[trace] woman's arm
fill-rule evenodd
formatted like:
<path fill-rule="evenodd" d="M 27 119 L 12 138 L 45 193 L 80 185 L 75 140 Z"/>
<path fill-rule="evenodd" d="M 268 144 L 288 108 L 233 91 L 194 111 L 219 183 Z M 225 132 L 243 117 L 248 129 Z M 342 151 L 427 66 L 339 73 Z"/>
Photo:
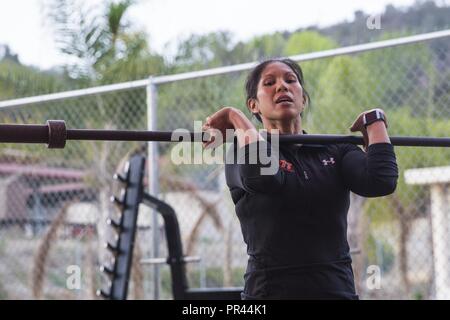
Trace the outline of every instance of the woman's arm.
<path fill-rule="evenodd" d="M 233 188 L 239 188 L 251 193 L 259 192 L 262 193 L 278 192 L 284 181 L 284 173 L 278 169 L 278 157 L 276 160 L 276 169 L 274 173 L 270 175 L 266 175 L 262 174 L 263 168 L 272 167 L 273 163 L 264 163 L 260 157 L 261 153 L 268 156 L 272 154 L 271 145 L 263 139 L 252 123 L 243 112 L 235 108 L 226 106 L 207 118 L 203 130 L 212 133 L 212 135 L 221 134 L 225 138 L 227 129 L 234 129 L 237 142 L 237 146 L 233 144 L 233 160 L 227 155 L 227 164 L 225 167 L 228 187 Z M 206 149 L 213 141 L 203 143 Z"/>
<path fill-rule="evenodd" d="M 362 120 L 363 112 L 357 118 L 350 129 L 352 132 L 361 131 L 365 141 L 366 154 L 359 148 L 353 145 L 345 145 L 341 147 L 342 153 L 342 163 L 341 167 L 344 181 L 351 191 L 363 196 L 372 197 L 384 196 L 394 192 L 397 184 L 398 174 L 398 169 L 394 149 L 390 141 L 387 131 L 387 119 L 385 115 L 386 122 L 382 121 L 375 122 L 365 127 Z M 380 108 L 379 111 L 384 113 Z"/>
<path fill-rule="evenodd" d="M 367 126 L 366 128 L 368 135 L 368 145 L 379 143 L 391 143 L 390 139 L 388 135 L 386 124 L 382 121 L 377 121 Z"/>
<path fill-rule="evenodd" d="M 257 141 L 263 140 L 256 129 L 252 122 L 247 118 L 243 112 L 238 109 L 231 107 L 224 107 L 207 118 L 202 130 L 207 131 L 213 129 L 218 130 L 222 136 L 222 141 L 225 141 L 226 133 L 226 129 L 234 129 L 238 142 L 238 146 L 241 147 Z M 214 141 L 204 143 L 204 147 L 206 148 Z M 211 132 L 213 136 L 218 133 Z"/>

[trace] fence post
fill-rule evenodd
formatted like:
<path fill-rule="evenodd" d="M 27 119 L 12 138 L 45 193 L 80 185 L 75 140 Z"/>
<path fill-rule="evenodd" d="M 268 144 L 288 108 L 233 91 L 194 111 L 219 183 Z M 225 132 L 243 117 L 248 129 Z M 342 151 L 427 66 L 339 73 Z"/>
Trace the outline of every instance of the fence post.
<path fill-rule="evenodd" d="M 159 190 L 158 145 L 158 142 L 149 142 L 148 147 L 148 154 L 147 158 L 148 168 L 149 193 L 158 198 Z M 157 88 L 152 76 L 150 76 L 147 88 L 147 128 L 149 131 L 153 131 L 157 130 Z M 158 212 L 154 209 L 152 212 L 152 257 L 158 258 L 160 254 L 159 246 L 160 238 L 160 234 L 158 222 Z M 154 299 L 157 300 L 160 298 L 160 274 L 159 265 L 155 263 L 153 277 L 154 293 Z"/>

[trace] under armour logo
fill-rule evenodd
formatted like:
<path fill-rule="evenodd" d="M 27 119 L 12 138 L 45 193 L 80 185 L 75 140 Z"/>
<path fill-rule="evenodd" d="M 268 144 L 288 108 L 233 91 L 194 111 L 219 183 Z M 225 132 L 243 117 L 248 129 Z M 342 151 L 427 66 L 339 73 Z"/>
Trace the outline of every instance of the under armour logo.
<path fill-rule="evenodd" d="M 322 160 L 323 165 L 326 166 L 330 164 L 335 164 L 335 161 L 333 157 L 332 157 L 328 160 Z"/>

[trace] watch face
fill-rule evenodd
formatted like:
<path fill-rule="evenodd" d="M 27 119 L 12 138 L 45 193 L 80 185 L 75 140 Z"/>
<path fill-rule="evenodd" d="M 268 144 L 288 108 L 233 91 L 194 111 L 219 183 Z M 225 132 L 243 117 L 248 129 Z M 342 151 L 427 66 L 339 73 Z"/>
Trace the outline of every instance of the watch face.
<path fill-rule="evenodd" d="M 365 115 L 366 121 L 366 123 L 371 123 L 373 121 L 378 119 L 376 111 L 371 111 L 373 112 L 370 112 Z"/>

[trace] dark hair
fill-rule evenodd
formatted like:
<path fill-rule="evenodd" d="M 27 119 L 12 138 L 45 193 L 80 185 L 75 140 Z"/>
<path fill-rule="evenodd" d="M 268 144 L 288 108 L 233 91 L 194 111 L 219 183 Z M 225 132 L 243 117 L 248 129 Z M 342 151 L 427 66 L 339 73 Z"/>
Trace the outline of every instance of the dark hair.
<path fill-rule="evenodd" d="M 268 65 L 275 62 L 280 62 L 285 64 L 291 68 L 298 78 L 299 82 L 303 89 L 303 98 L 305 99 L 305 103 L 310 104 L 310 97 L 308 93 L 305 88 L 305 83 L 302 70 L 300 66 L 294 61 L 290 59 L 285 59 L 273 58 L 264 61 L 257 65 L 248 75 L 245 87 L 246 91 L 246 97 L 247 109 L 248 107 L 248 101 L 251 99 L 256 99 L 257 95 L 258 85 L 263 71 L 266 67 Z M 253 114 L 261 123 L 262 120 L 259 114 L 253 112 Z"/>

